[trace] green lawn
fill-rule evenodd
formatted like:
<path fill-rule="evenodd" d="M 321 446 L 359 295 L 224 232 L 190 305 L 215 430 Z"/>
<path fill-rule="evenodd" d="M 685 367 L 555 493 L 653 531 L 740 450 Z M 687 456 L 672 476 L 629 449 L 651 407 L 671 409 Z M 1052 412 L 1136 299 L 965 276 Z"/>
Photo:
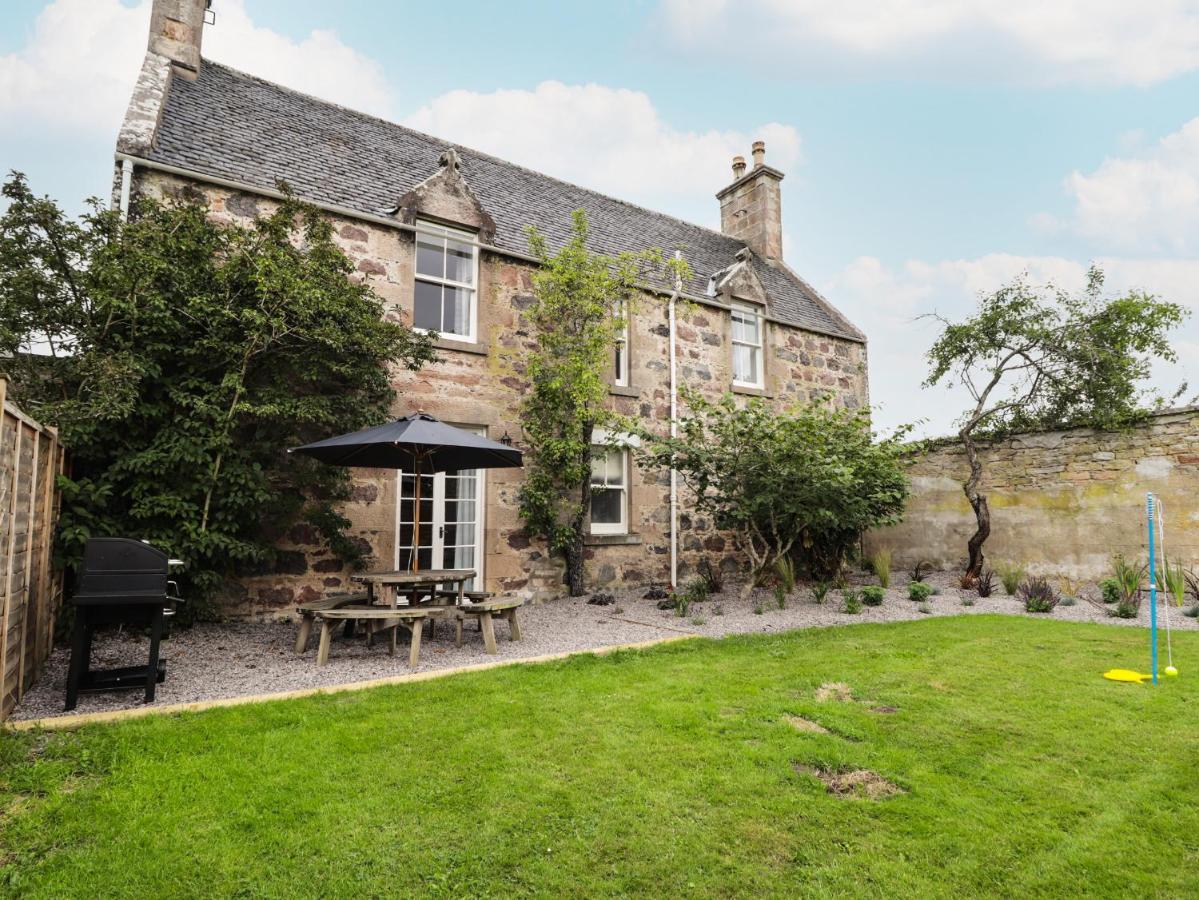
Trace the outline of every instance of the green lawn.
<path fill-rule="evenodd" d="M 590 894 L 1018 896 L 1194 896 L 1199 894 L 1199 634 L 1175 637 L 1175 660 L 1183 675 L 1157 689 L 1104 682 L 1098 675 L 1111 665 L 1144 666 L 1146 634 L 1139 630 L 986 615 L 677 644 L 651 651 L 510 668 L 360 692 L 92 727 L 74 734 L 0 736 L 0 887 L 30 896 L 317 896 Z M 905 791 L 882 800 L 834 795 L 796 764 L 829 770 L 872 769 Z M 834 680 L 852 686 L 854 702 L 815 702 L 814 689 Z M 829 734 L 801 733 L 784 720 L 789 714 L 820 722 Z"/>

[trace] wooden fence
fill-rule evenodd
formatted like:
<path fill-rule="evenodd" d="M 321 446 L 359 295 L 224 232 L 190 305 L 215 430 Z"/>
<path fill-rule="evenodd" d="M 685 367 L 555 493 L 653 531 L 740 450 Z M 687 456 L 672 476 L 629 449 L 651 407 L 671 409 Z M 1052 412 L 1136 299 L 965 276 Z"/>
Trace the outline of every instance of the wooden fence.
<path fill-rule="evenodd" d="M 44 663 L 52 647 L 55 618 L 62 599 L 62 577 L 51 569 L 51 548 L 59 501 L 55 483 L 64 466 L 64 453 L 55 429 L 39 424 L 6 400 L 6 382 L 0 378 L 0 405 L 4 409 L 0 426 L 0 588 L 3 606 L 0 610 L 0 721 L 7 718 Z"/>

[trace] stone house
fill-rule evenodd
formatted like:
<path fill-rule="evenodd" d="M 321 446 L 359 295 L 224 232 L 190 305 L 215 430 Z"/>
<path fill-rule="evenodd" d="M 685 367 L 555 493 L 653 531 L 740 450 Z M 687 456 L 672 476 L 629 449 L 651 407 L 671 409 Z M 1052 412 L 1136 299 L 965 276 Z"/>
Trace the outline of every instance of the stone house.
<path fill-rule="evenodd" d="M 444 420 L 521 444 L 519 406 L 526 387 L 523 364 L 531 341 L 523 320 L 536 261 L 529 256 L 524 226 L 535 225 L 553 244 L 567 237 L 574 209 L 587 210 L 594 250 L 611 253 L 655 247 L 683 254 L 694 274 L 688 284 L 650 285 L 612 359 L 610 401 L 618 411 L 669 427 L 672 394 L 683 385 L 716 397 L 726 392 L 767 398 L 781 406 L 827 397 L 850 408 L 868 403 L 865 337 L 782 260 L 781 172 L 766 164 L 764 144 L 753 145 L 752 166 L 736 156 L 731 181 L 718 192 L 722 231 L 712 231 L 283 87 L 201 58 L 206 0 L 154 0 L 149 45 L 117 143 L 114 199 L 126 212 L 139 196 L 166 197 L 190 189 L 204 194 L 216 219 L 232 224 L 248 222 L 278 201 L 280 181 L 331 216 L 341 245 L 398 321 L 441 332 L 440 360 L 419 372 L 396 371 L 397 415 L 420 408 Z M 672 501 L 670 478 L 640 472 L 624 450 L 605 450 L 596 463 L 588 573 L 595 585 L 670 581 L 672 571 L 686 573 L 705 555 L 731 565 L 733 548 L 709 523 L 687 513 L 685 499 Z M 520 530 L 516 507 L 520 470 L 444 474 L 425 480 L 419 555 L 420 565 L 476 567 L 485 588 L 547 597 L 561 590 L 560 568 Z M 280 571 L 244 581 L 242 596 L 229 599 L 229 612 L 260 615 L 284 611 L 299 600 L 343 589 L 348 572 L 301 527 L 282 549 Z M 355 470 L 354 500 L 347 511 L 375 566 L 404 565 L 411 543 L 412 479 L 391 471 Z"/>

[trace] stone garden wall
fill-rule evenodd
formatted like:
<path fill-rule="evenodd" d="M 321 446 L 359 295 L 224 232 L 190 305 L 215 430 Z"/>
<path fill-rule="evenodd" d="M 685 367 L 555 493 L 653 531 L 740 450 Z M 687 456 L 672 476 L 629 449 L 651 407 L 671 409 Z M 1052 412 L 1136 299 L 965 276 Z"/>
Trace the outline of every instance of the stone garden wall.
<path fill-rule="evenodd" d="M 1189 565 L 1199 564 L 1199 406 L 1159 413 L 1139 428 L 1125 432 L 1099 432 L 1087 429 L 1019 435 L 989 445 L 983 453 L 986 474 L 984 484 L 992 514 L 992 534 L 983 550 L 991 564 L 999 560 L 1026 563 L 1032 572 L 1086 579 L 1104 577 L 1114 553 L 1146 557 L 1145 494 L 1151 490 L 1163 500 L 1166 513 L 1166 545 L 1172 556 Z M 960 485 L 969 472 L 963 449 L 957 443 L 943 442 L 914 457 L 911 468 L 912 492 L 903 523 L 868 535 L 866 551 L 890 547 L 897 569 L 923 559 L 945 567 L 964 567 L 967 541 L 976 524 Z"/>
<path fill-rule="evenodd" d="M 527 386 L 524 361 L 532 343 L 522 313 L 532 304 L 530 263 L 485 251 L 480 261 L 478 343 L 442 342 L 439 361 L 418 372 L 395 371 L 396 415 L 420 409 L 454 424 L 483 427 L 494 440 L 508 432 L 521 447 L 519 406 Z M 756 391 L 781 407 L 830 393 L 839 404 L 856 407 L 867 402 L 865 348 L 862 344 L 808 332 L 771 322 L 767 325 L 765 391 Z M 587 574 L 595 586 L 665 582 L 669 574 L 669 478 L 632 469 L 630 484 L 630 534 L 591 539 Z M 495 470 L 486 474 L 484 577 L 486 589 L 517 592 L 536 599 L 552 597 L 561 591 L 560 567 L 546 558 L 544 547 L 522 534 L 516 512 L 520 470 Z M 310 528 L 296 528 L 283 545 L 276 569 L 232 584 L 223 608 L 230 615 L 263 616 L 286 614 L 296 603 L 347 590 L 349 571 L 319 543 Z M 413 304 L 413 237 L 410 231 L 373 222 L 332 216 L 339 243 L 386 303 L 386 315 L 410 324 Z M 612 388 L 611 403 L 621 413 L 661 423 L 664 432 L 669 422 L 668 325 L 664 298 L 647 296 L 630 320 L 630 386 Z M 726 305 L 680 304 L 677 332 L 679 382 L 715 398 L 731 388 L 730 320 Z M 373 569 L 393 566 L 395 548 L 396 475 L 392 471 L 354 470 L 354 499 L 346 511 Z M 136 193 L 165 197 L 185 189 L 202 191 L 218 221 L 241 225 L 270 210 L 273 200 L 181 179 L 155 171 L 138 170 Z M 736 565 L 729 541 L 702 518 L 688 516 L 685 498 L 681 504 L 680 572 L 689 573 L 704 555 L 727 566 Z"/>

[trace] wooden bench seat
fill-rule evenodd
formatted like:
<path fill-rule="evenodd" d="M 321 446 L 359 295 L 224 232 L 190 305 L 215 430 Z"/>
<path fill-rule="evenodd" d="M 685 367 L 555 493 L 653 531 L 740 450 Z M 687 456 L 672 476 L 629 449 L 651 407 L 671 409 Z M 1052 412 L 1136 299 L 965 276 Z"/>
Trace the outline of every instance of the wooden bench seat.
<path fill-rule="evenodd" d="M 477 616 L 483 634 L 486 652 L 491 655 L 498 652 L 495 639 L 493 619 L 498 617 L 508 622 L 510 640 L 517 641 L 522 639 L 517 616 L 517 609 L 523 605 L 524 600 L 513 598 L 502 598 L 498 599 L 488 599 L 457 608 L 462 616 Z"/>
<path fill-rule="evenodd" d="M 369 598 L 366 592 L 359 593 L 336 595 L 300 605 L 297 610 L 301 617 L 301 623 L 295 646 L 295 651 L 298 655 L 306 652 L 311 633 L 314 617 L 319 612 L 338 609 L 351 604 L 365 604 Z"/>
<path fill-rule="evenodd" d="M 389 654 L 395 656 L 398 629 L 402 624 L 411 631 L 409 667 L 416 667 L 419 661 L 421 635 L 424 621 L 428 619 L 432 610 L 422 608 L 363 606 L 355 605 L 317 611 L 314 616 L 322 621 L 317 660 L 318 667 L 327 663 L 332 632 L 338 622 L 350 620 L 371 622 L 375 631 L 389 630 Z"/>

